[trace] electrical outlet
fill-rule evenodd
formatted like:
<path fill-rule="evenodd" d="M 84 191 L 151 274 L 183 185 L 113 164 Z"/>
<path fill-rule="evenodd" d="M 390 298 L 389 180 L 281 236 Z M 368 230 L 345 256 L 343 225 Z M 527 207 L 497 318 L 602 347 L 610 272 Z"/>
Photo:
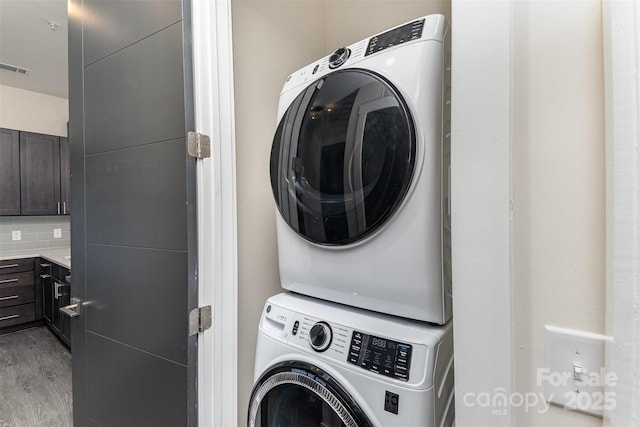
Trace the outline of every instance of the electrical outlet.
<path fill-rule="evenodd" d="M 548 402 L 571 410 L 575 410 L 597 416 L 603 416 L 603 410 L 616 408 L 615 393 L 610 390 L 616 385 L 617 376 L 614 372 L 606 372 L 604 362 L 604 350 L 605 344 L 610 338 L 602 335 L 586 332 L 556 327 L 546 325 L 545 330 L 545 347 L 546 367 L 538 370 L 537 379 L 539 385 L 544 385 L 546 390 L 546 397 Z"/>
<path fill-rule="evenodd" d="M 13 231 L 12 232 L 12 241 L 20 241 L 21 239 L 21 231 L 19 230 L 15 230 Z"/>
<path fill-rule="evenodd" d="M 61 228 L 57 228 L 53 229 L 53 237 L 56 238 L 61 238 L 62 236 L 62 232 Z"/>

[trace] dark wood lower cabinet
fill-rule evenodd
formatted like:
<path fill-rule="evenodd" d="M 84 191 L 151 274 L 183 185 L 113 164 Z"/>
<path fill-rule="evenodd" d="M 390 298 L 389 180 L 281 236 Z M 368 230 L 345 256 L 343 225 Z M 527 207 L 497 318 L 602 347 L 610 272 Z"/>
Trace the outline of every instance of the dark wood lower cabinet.
<path fill-rule="evenodd" d="M 0 308 L 0 327 L 7 327 L 26 323 L 27 322 L 31 322 L 35 320 L 34 308 L 34 304 L 25 304 L 3 308 Z"/>
<path fill-rule="evenodd" d="M 11 306 L 27 304 L 34 303 L 35 299 L 35 294 L 33 286 L 18 286 L 16 287 L 12 287 L 0 289 L 0 308 L 11 307 Z"/>
<path fill-rule="evenodd" d="M 4 260 L 0 261 L 0 333 L 10 332 L 19 328 L 30 326 L 35 321 L 39 319 L 39 314 L 36 310 L 36 307 L 39 303 L 40 297 L 36 291 L 36 282 L 34 279 L 34 258 L 25 258 L 27 259 Z"/>
<path fill-rule="evenodd" d="M 62 314 L 58 309 L 70 304 L 71 271 L 67 268 L 43 259 L 28 258 L 24 259 L 6 260 L 0 261 L 0 334 L 14 331 L 19 329 L 44 323 L 69 347 L 71 341 L 70 318 Z"/>
<path fill-rule="evenodd" d="M 71 271 L 67 268 L 45 260 L 41 260 L 40 265 L 40 278 L 42 286 L 43 303 L 42 314 L 45 322 L 50 328 L 68 347 L 71 343 L 70 318 L 62 314 L 59 309 L 70 304 Z"/>

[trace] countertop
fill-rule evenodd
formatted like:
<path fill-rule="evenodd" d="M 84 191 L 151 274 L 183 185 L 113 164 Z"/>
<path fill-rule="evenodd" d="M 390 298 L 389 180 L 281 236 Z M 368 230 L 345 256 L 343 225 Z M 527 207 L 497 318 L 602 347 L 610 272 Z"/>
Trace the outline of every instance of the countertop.
<path fill-rule="evenodd" d="M 71 268 L 70 247 L 63 247 L 59 248 L 49 248 L 25 250 L 0 252 L 0 260 L 16 259 L 23 258 L 35 258 L 40 257 L 70 269 Z"/>

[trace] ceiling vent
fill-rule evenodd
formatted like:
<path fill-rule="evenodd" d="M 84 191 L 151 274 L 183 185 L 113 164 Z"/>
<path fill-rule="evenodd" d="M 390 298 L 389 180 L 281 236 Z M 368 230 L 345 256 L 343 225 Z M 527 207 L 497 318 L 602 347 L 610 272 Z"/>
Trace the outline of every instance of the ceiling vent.
<path fill-rule="evenodd" d="M 24 68 L 4 63 L 0 63 L 0 69 L 12 72 L 16 72 L 16 73 L 25 75 L 29 73 L 31 71 L 28 69 Z"/>

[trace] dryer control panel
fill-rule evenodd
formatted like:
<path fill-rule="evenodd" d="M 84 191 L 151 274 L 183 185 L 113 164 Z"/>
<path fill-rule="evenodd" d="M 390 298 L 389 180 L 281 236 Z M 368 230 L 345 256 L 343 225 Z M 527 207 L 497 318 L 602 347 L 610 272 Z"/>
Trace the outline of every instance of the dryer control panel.
<path fill-rule="evenodd" d="M 420 19 L 395 28 L 384 33 L 379 34 L 369 39 L 368 45 L 364 56 L 366 56 L 397 45 L 410 41 L 420 39 L 422 35 L 425 19 Z"/>
<path fill-rule="evenodd" d="M 354 330 L 352 334 L 348 362 L 377 373 L 404 381 L 408 381 L 411 359 L 412 345 L 370 335 L 360 332 Z"/>

